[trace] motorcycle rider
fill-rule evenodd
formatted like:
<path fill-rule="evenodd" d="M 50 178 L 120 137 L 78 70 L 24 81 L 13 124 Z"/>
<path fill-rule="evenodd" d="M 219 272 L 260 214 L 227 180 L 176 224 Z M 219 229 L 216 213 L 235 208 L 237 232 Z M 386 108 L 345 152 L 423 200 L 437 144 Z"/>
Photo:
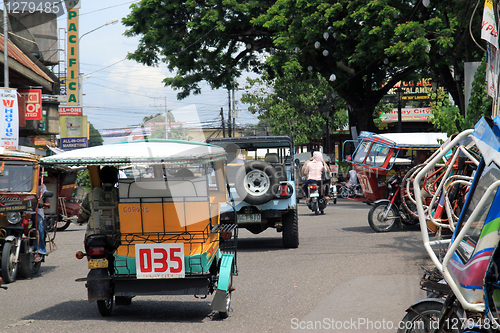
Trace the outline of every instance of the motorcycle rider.
<path fill-rule="evenodd" d="M 305 202 L 310 202 L 310 198 L 308 193 L 307 186 L 314 183 L 321 187 L 322 176 L 322 172 L 324 168 L 326 172 L 330 172 L 329 169 L 323 159 L 322 153 L 318 151 L 314 151 L 313 154 L 312 159 L 308 161 L 304 164 L 304 169 L 303 173 L 307 176 L 307 180 L 303 182 L 303 187 L 304 193 L 306 193 L 308 197 Z M 324 184 L 327 185 L 325 193 L 329 193 L 329 184 Z M 324 199 L 328 200 L 331 198 L 324 194 Z"/>
<path fill-rule="evenodd" d="M 106 235 L 108 240 L 112 246 L 117 248 L 120 244 L 120 232 L 118 208 L 119 195 L 118 190 L 114 185 L 118 182 L 118 171 L 115 167 L 105 166 L 99 170 L 99 174 L 102 185 L 93 189 L 85 198 L 79 211 L 77 221 L 80 225 L 88 221 L 85 239 L 89 236 L 97 233 Z"/>

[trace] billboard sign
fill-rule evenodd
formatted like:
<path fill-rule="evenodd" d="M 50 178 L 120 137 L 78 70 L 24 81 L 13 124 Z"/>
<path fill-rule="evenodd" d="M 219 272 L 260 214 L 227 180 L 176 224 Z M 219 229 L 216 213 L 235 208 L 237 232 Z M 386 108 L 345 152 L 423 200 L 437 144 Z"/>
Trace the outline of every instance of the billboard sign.
<path fill-rule="evenodd" d="M 26 120 L 41 120 L 42 118 L 41 89 L 31 89 L 29 90 L 19 90 L 18 92 L 22 97 L 24 99 L 25 117 Z"/>
<path fill-rule="evenodd" d="M 76 8 L 68 8 L 67 15 L 67 72 L 66 83 L 67 105 L 71 105 L 74 106 L 79 105 L 79 60 L 78 56 L 79 32 L 79 9 L 75 7 Z"/>
<path fill-rule="evenodd" d="M 15 88 L 0 88 L 0 115 L 1 119 L 0 124 L 0 146 L 10 149 L 18 149 L 19 139 L 19 118 L 17 98 L 17 92 Z"/>
<path fill-rule="evenodd" d="M 85 148 L 88 146 L 87 123 L 87 116 L 59 116 L 60 122 L 60 135 L 61 137 L 60 148 L 66 150 L 76 149 L 81 148 Z"/>
<path fill-rule="evenodd" d="M 60 106 L 59 109 L 59 116 L 81 116 L 83 113 L 82 107 L 76 106 Z"/>

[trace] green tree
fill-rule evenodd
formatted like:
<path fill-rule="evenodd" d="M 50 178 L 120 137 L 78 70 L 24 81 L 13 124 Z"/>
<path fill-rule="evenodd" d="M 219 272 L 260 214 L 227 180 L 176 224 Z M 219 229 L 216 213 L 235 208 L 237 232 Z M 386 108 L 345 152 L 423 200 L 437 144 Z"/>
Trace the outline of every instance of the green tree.
<path fill-rule="evenodd" d="M 138 48 L 127 57 L 147 65 L 156 65 L 164 61 L 169 69 L 177 73 L 174 77 L 163 79 L 164 83 L 180 90 L 178 98 L 202 92 L 198 82 L 205 80 L 214 88 L 230 89 L 237 85 L 236 80 L 245 70 L 260 73 L 266 68 L 275 67 L 267 72 L 279 74 L 283 67 L 293 66 L 305 73 L 319 72 L 348 104 L 351 124 L 358 126 L 358 130 L 375 130 L 372 115 L 378 102 L 399 80 L 412 78 L 408 75 L 428 76 L 433 73 L 442 78 L 442 84 L 459 104 L 463 115 L 463 93 L 455 78 L 462 74 L 462 62 L 480 59 L 482 51 L 472 43 L 469 33 L 469 23 L 476 3 L 465 0 L 432 1 L 428 8 L 421 1 L 364 0 L 340 0 L 329 3 L 318 0 L 280 0 L 270 1 L 250 0 L 242 1 L 232 0 L 180 1 L 143 0 L 131 5 L 131 12 L 122 22 L 128 29 L 124 35 L 141 37 Z M 470 25 L 476 40 L 480 40 L 478 36 L 481 14 L 478 10 Z"/>
<path fill-rule="evenodd" d="M 89 124 L 89 134 L 88 147 L 91 147 L 98 146 L 103 144 L 103 139 L 99 131 L 90 123 Z"/>
<path fill-rule="evenodd" d="M 247 79 L 249 84 L 248 88 L 253 92 L 243 94 L 241 101 L 250 104 L 249 111 L 253 113 L 258 113 L 260 119 L 269 121 L 273 134 L 280 135 L 289 135 L 293 137 L 295 145 L 301 145 L 320 140 L 325 135 L 326 127 L 326 122 L 323 111 L 333 111 L 329 116 L 329 125 L 331 129 L 342 128 L 347 122 L 345 108 L 342 108 L 342 102 L 334 98 L 334 91 L 325 79 L 320 75 L 310 75 L 310 79 L 301 81 L 302 75 L 290 69 L 287 73 L 279 77 L 271 77 L 265 71 L 259 79 Z"/>

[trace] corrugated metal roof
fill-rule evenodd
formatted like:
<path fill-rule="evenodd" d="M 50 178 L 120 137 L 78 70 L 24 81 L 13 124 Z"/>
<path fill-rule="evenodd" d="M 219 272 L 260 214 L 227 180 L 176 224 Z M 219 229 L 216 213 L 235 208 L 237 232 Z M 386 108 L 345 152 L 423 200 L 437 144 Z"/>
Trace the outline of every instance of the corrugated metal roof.
<path fill-rule="evenodd" d="M 8 56 L 13 59 L 17 61 L 34 72 L 48 81 L 53 83 L 54 81 L 41 69 L 25 54 L 13 43 L 8 39 Z M 4 53 L 4 35 L 0 33 L 0 51 Z"/>

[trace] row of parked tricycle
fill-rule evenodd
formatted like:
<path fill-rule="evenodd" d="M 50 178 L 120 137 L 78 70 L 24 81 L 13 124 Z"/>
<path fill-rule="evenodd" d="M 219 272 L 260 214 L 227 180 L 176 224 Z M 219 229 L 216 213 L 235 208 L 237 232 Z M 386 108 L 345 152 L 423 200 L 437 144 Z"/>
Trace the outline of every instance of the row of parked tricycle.
<path fill-rule="evenodd" d="M 423 267 L 424 274 L 419 286 L 427 292 L 427 297 L 409 306 L 397 332 L 500 332 L 500 275 L 498 267 L 500 263 L 500 195 L 498 189 L 500 185 L 500 117 L 494 119 L 482 118 L 474 128 L 434 143 L 436 147 L 428 147 L 433 142 L 418 146 L 402 139 L 389 139 L 389 135 L 361 134 L 362 140 L 353 157 L 353 166 L 358 172 L 365 196 L 362 201 L 372 203 L 368 218 L 371 227 L 378 232 L 388 231 L 399 225 L 419 223 L 424 247 L 432 261 L 434 268 Z M 407 149 L 420 152 L 420 160 L 414 161 L 404 156 Z"/>

